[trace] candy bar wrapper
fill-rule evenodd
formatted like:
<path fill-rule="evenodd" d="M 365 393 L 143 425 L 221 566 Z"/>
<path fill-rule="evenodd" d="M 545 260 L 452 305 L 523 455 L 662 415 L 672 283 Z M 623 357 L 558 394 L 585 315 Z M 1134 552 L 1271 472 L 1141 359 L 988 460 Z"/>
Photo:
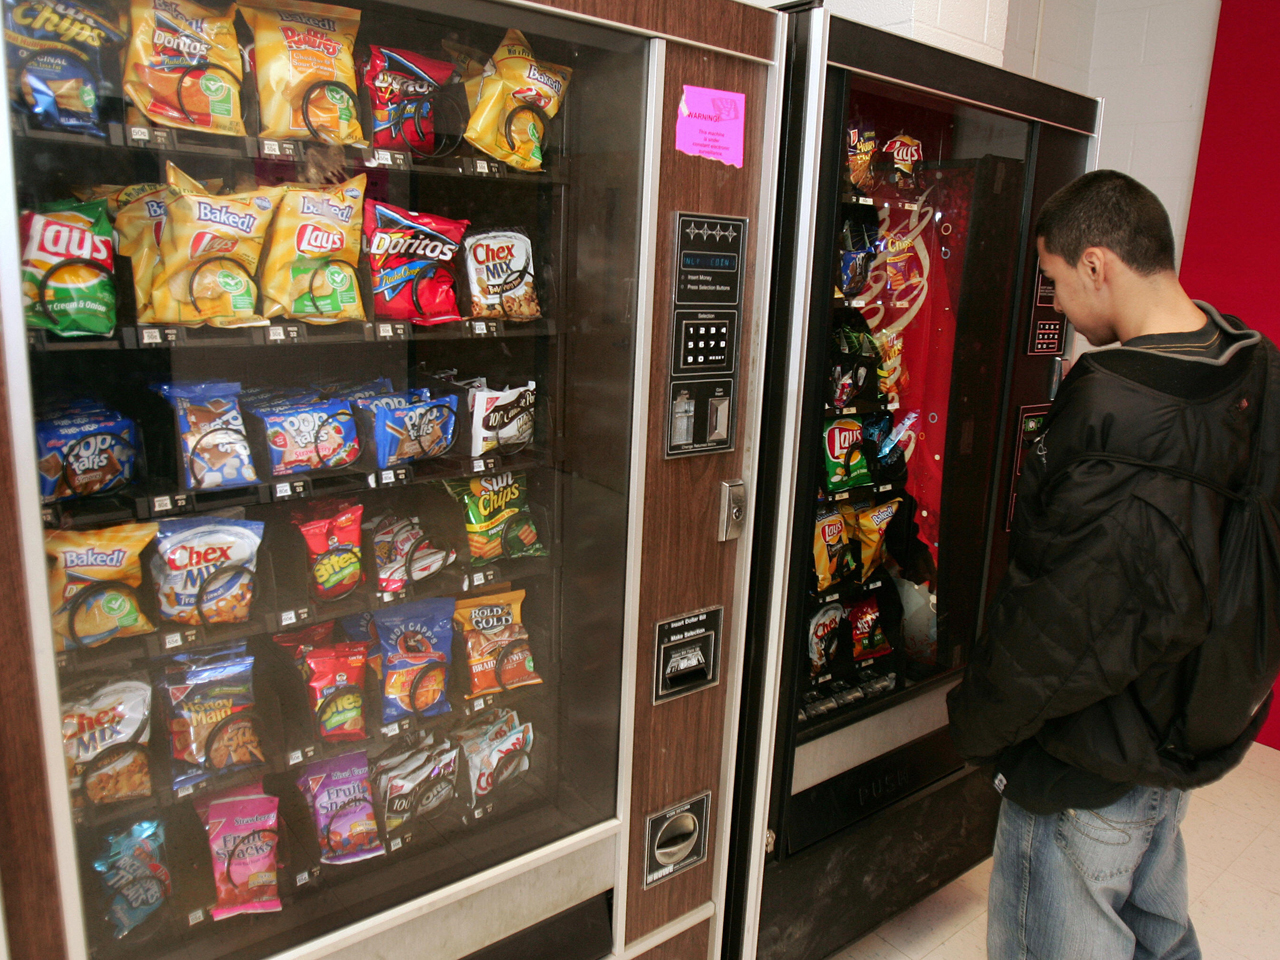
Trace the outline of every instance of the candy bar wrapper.
<path fill-rule="evenodd" d="M 386 854 L 379 836 L 374 810 L 367 758 L 365 751 L 358 751 L 317 761 L 307 765 L 297 784 L 311 810 L 320 844 L 322 863 L 335 865 L 355 862 Z"/>
<path fill-rule="evenodd" d="M 279 840 L 278 817 L 278 798 L 264 795 L 252 796 L 229 794 L 214 799 L 198 808 L 209 842 L 218 903 L 210 912 L 215 921 L 243 914 L 281 911 L 277 879 Z"/>
<path fill-rule="evenodd" d="M 107 914 L 114 927 L 114 934 L 117 939 L 123 938 L 160 908 L 172 894 L 172 879 L 167 865 L 164 824 L 157 820 L 145 820 L 133 824 L 127 830 L 109 833 L 104 837 L 103 851 L 93 865 L 98 874 L 109 904 Z"/>

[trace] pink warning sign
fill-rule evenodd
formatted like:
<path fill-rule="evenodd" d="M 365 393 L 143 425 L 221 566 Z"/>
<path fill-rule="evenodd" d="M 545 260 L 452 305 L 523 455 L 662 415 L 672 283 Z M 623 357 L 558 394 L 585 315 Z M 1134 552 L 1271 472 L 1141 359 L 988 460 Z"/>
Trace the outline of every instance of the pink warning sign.
<path fill-rule="evenodd" d="M 745 122 L 745 94 L 689 85 L 684 85 L 676 125 L 676 149 L 685 154 L 713 159 L 739 168 L 743 167 Z"/>

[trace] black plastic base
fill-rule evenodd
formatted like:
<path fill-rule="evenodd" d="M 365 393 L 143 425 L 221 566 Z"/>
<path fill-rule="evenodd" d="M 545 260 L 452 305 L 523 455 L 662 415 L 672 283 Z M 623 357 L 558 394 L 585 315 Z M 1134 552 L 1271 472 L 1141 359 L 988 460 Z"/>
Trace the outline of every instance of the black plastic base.
<path fill-rule="evenodd" d="M 579 904 L 478 951 L 468 955 L 464 960 L 600 960 L 612 951 L 612 894 L 611 890 Z"/>

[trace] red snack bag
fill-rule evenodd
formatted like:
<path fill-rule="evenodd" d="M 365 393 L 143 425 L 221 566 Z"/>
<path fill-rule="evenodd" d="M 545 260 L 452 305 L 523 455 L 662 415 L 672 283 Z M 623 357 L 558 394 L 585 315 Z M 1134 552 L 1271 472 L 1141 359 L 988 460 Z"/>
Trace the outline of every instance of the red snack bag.
<path fill-rule="evenodd" d="M 313 650 L 304 657 L 308 668 L 311 707 L 317 718 L 322 739 L 332 742 L 364 740 L 367 736 L 364 718 L 364 683 L 367 649 L 364 644 L 348 642 Z"/>
<path fill-rule="evenodd" d="M 295 665 L 301 672 L 306 673 L 306 657 L 315 648 L 332 646 L 335 621 L 326 621 L 312 624 L 297 629 L 273 635 L 272 640 L 291 655 Z"/>
<path fill-rule="evenodd" d="M 348 501 L 334 505 L 327 505 L 327 509 L 337 509 L 336 513 L 306 521 L 295 518 L 294 522 L 299 527 L 308 548 L 312 580 L 311 586 L 313 595 L 320 601 L 336 600 L 349 594 L 364 581 L 361 563 L 361 528 L 362 506 Z"/>
<path fill-rule="evenodd" d="M 369 93 L 373 115 L 372 146 L 431 156 L 435 150 L 433 93 L 443 84 L 449 80 L 455 70 L 452 64 L 428 58 L 412 52 L 380 46 L 370 46 L 370 55 L 363 72 L 364 84 Z"/>
<path fill-rule="evenodd" d="M 454 284 L 454 258 L 470 223 L 412 211 L 366 198 L 363 222 L 364 244 L 372 274 L 374 315 L 380 319 L 411 320 L 416 324 L 429 325 L 459 320 Z"/>

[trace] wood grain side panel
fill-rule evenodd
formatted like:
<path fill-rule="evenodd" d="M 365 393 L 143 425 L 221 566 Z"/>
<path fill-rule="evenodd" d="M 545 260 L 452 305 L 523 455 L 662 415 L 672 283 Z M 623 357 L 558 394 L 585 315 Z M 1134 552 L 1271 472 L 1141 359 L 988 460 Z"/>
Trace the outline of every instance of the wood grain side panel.
<path fill-rule="evenodd" d="M 639 956 L 635 960 L 701 960 L 707 956 L 710 949 L 711 921 L 707 920 Z"/>
<path fill-rule="evenodd" d="M 682 39 L 772 61 L 774 33 L 780 16 L 772 11 L 731 0 L 610 0 L 539 0 L 547 6 L 627 25 L 649 32 Z"/>
<path fill-rule="evenodd" d="M 651 391 L 641 585 L 627 920 L 627 941 L 633 941 L 712 899 L 712 866 L 718 834 L 716 821 L 727 808 L 725 798 L 712 794 L 713 821 L 708 832 L 708 861 L 646 890 L 642 888 L 646 816 L 719 786 L 726 683 L 655 707 L 651 703 L 656 622 L 709 606 L 725 606 L 724 637 L 731 636 L 735 565 L 741 545 L 716 542 L 720 482 L 740 477 L 745 433 L 740 399 L 735 452 L 664 460 L 667 384 L 670 362 L 675 212 L 685 211 L 749 217 L 748 246 L 755 248 L 762 151 L 775 146 L 762 144 L 767 67 L 722 54 L 675 44 L 668 46 L 662 134 Z M 687 156 L 674 150 L 674 126 L 684 83 L 746 93 L 746 165 L 740 170 L 712 160 Z M 750 310 L 759 265 L 748 260 L 744 273 L 742 352 L 738 370 L 750 369 L 751 330 L 765 320 Z M 736 653 L 726 641 L 721 663 L 731 663 Z"/>
<path fill-rule="evenodd" d="M 0 661 L 0 772 L 0 872 L 10 957 L 14 960 L 55 960 L 66 955 L 47 781 L 26 594 L 27 587 L 20 557 L 14 456 L 7 396 L 3 380 L 3 353 L 0 349 L 0 582 Z M 32 588 L 43 593 L 44 585 L 37 582 Z"/>

